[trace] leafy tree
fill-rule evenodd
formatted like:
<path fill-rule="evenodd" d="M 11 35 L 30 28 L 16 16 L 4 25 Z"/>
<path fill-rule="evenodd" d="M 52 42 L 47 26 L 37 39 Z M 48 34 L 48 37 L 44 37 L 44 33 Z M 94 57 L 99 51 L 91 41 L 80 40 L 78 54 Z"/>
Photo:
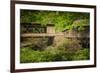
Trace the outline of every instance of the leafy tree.
<path fill-rule="evenodd" d="M 48 24 L 54 24 L 55 26 L 55 30 L 58 31 L 70 30 L 74 28 L 78 28 L 80 30 L 84 29 L 84 26 L 89 26 L 89 20 L 90 16 L 89 13 L 77 12 L 68 12 L 54 11 L 44 11 L 40 10 L 42 11 L 36 10 L 21 10 L 21 14 L 20 19 L 21 17 L 21 23 L 30 23 L 34 22 L 35 23 L 39 23 L 43 26 L 46 26 Z"/>

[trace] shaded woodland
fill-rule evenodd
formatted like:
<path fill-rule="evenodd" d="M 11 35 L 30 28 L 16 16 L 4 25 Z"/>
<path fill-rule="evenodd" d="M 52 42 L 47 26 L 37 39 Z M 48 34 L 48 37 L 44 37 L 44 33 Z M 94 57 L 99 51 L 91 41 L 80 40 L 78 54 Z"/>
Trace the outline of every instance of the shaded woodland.
<path fill-rule="evenodd" d="M 89 53 L 90 47 L 89 33 L 90 24 L 89 26 L 90 15 L 89 13 L 77 12 L 69 12 L 51 11 L 27 10 L 21 10 L 20 13 L 20 27 L 21 31 L 20 32 L 21 36 L 20 37 L 21 41 L 20 42 L 20 62 L 23 63 L 43 62 L 47 62 L 64 61 L 82 60 L 88 60 L 90 57 Z"/>

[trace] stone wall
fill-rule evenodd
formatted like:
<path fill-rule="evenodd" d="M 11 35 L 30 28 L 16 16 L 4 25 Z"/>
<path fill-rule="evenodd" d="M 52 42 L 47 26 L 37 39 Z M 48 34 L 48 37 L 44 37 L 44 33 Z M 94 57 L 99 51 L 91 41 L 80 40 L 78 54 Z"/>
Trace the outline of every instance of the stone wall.
<path fill-rule="evenodd" d="M 54 26 L 47 26 L 47 33 L 50 34 L 54 34 L 55 33 Z"/>

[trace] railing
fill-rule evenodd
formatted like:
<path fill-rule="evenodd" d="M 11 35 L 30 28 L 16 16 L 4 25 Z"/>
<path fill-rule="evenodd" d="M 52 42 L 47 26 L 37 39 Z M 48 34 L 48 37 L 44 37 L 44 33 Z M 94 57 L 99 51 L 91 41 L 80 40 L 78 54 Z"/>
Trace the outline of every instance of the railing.
<path fill-rule="evenodd" d="M 31 33 L 24 33 L 26 34 L 21 34 L 21 37 L 44 37 L 42 36 L 47 37 L 60 36 L 64 36 L 64 34 L 60 33 L 61 34 L 57 33 L 59 34 L 53 34 L 49 33 L 51 34 L 47 33 L 41 33 L 37 34 Z"/>
<path fill-rule="evenodd" d="M 20 37 L 52 37 L 59 36 L 63 36 L 67 38 L 89 38 L 89 35 L 78 35 L 80 34 L 74 35 L 67 34 L 59 33 L 53 33 L 55 34 L 47 33 L 38 33 L 40 34 L 36 33 L 37 34 L 33 33 L 25 33 L 20 35 L 22 36 Z"/>

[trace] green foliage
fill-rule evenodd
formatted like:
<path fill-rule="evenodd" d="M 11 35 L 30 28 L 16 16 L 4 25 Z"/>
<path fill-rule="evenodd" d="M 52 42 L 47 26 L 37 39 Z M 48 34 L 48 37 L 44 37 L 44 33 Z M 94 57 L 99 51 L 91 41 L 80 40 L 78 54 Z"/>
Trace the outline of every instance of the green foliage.
<path fill-rule="evenodd" d="M 83 29 L 84 25 L 83 26 L 84 22 L 86 26 L 87 25 L 89 24 L 89 16 L 90 18 L 89 13 L 75 12 L 67 12 L 53 11 L 43 11 L 29 10 L 21 10 L 21 17 L 20 15 L 21 19 L 21 23 L 33 23 L 31 22 L 39 23 L 43 26 L 46 26 L 48 24 L 54 24 L 55 25 L 55 29 L 57 32 L 62 31 L 68 29 L 69 30 L 74 28 L 72 27 L 76 27 L 81 26 L 78 28 L 79 30 Z M 75 22 L 75 25 L 73 22 L 77 20 L 81 20 L 79 22 Z"/>
<path fill-rule="evenodd" d="M 82 20 L 77 20 L 73 22 L 72 26 L 74 27 L 72 28 L 77 28 L 77 26 L 79 31 L 84 30 L 84 26 L 89 26 L 89 20 L 87 19 L 80 19 Z"/>
<path fill-rule="evenodd" d="M 20 57 L 20 62 L 23 63 L 27 63 L 42 62 L 46 62 L 61 61 L 66 61 L 81 60 L 85 60 L 89 59 L 89 51 L 86 47 L 85 49 L 80 49 L 79 51 L 72 53 L 71 53 L 67 51 L 62 50 L 64 49 L 59 49 L 52 47 L 54 49 L 49 49 L 42 51 L 37 50 L 39 51 L 32 50 L 31 48 L 21 48 Z"/>
<path fill-rule="evenodd" d="M 73 59 L 78 60 L 84 60 L 89 59 L 89 49 L 85 48 L 80 50 L 79 50 L 76 52 L 74 57 L 73 58 Z"/>

